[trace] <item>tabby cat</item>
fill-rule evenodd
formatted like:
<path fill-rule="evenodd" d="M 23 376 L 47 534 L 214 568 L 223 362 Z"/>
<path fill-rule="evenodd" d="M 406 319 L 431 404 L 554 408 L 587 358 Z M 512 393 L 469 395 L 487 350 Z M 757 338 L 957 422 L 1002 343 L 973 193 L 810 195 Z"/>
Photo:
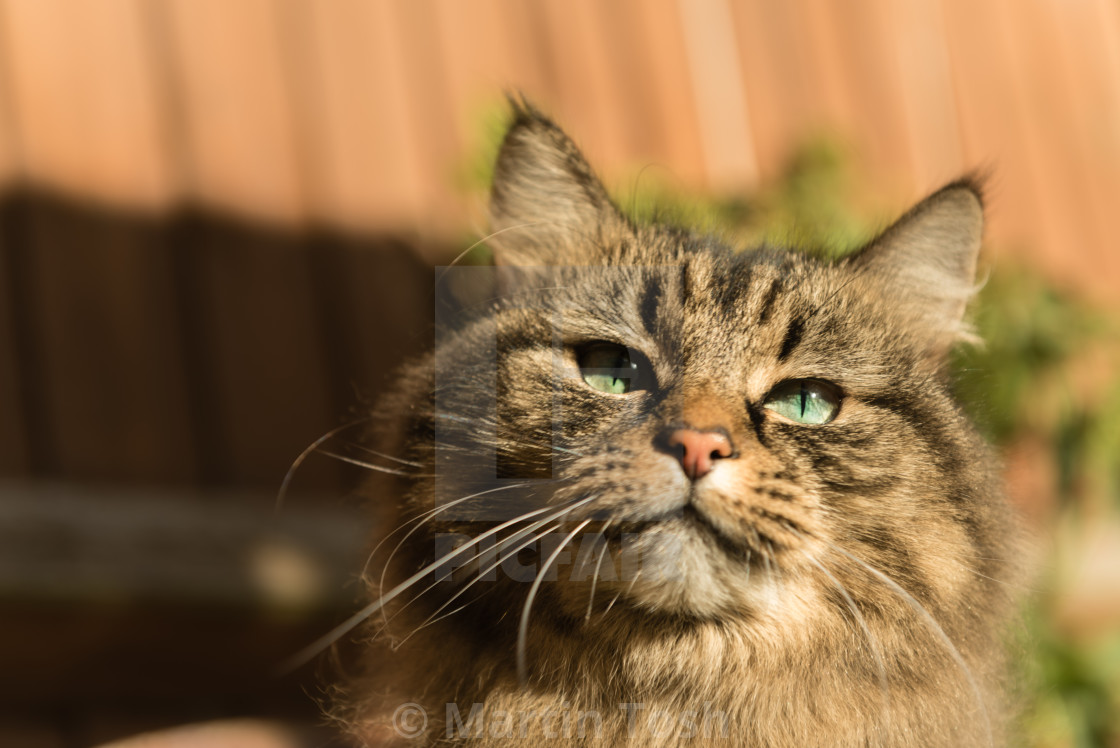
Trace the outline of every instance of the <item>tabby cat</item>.
<path fill-rule="evenodd" d="M 439 284 L 474 288 L 475 300 L 440 316 L 435 353 L 405 368 L 370 450 L 384 457 L 393 484 L 369 489 L 401 499 L 399 513 L 376 556 L 360 654 L 348 661 L 337 713 L 363 744 L 504 744 L 521 739 L 565 745 L 918 746 L 1000 745 L 1004 730 L 1001 633 L 1012 606 L 1005 583 L 1015 569 L 1011 525 L 992 456 L 952 397 L 947 361 L 952 345 L 971 336 L 962 318 L 973 287 L 983 219 L 979 188 L 969 179 L 950 184 L 921 202 L 864 248 L 838 261 L 773 246 L 738 252 L 712 237 L 662 225 L 640 225 L 622 216 L 569 137 L 529 105 L 517 103 L 496 163 L 491 199 L 493 268 L 469 268 Z"/>

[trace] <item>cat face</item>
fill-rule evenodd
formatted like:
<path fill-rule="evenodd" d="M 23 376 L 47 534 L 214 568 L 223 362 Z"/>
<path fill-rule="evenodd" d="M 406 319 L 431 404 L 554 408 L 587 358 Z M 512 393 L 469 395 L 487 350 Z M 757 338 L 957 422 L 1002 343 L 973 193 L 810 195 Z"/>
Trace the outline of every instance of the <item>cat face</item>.
<path fill-rule="evenodd" d="M 949 346 L 966 334 L 961 319 L 975 269 L 983 214 L 975 187 L 959 182 L 931 196 L 859 253 L 831 264 L 802 253 L 775 249 L 736 252 L 711 239 L 661 227 L 635 227 L 618 213 L 570 140 L 540 115 L 521 110 L 503 146 L 496 171 L 492 208 L 498 269 L 469 322 L 459 319 L 436 348 L 433 410 L 417 417 L 433 423 L 436 506 L 441 515 L 427 525 L 433 532 L 477 536 L 479 527 L 533 527 L 525 536 L 542 576 L 551 555 L 534 545 L 537 534 L 566 535 L 551 558 L 559 583 L 540 590 L 570 614 L 614 601 L 634 615 L 666 615 L 707 620 L 759 620 L 781 625 L 847 609 L 857 595 L 861 606 L 898 607 L 897 595 L 860 565 L 870 564 L 926 605 L 949 608 L 976 593 L 970 571 L 995 541 L 989 508 L 995 500 L 984 450 L 950 397 L 944 366 Z M 464 579 L 483 570 L 485 555 L 459 570 Z M 429 486 L 414 495 L 418 507 L 431 508 Z"/>
<path fill-rule="evenodd" d="M 1013 548 L 994 461 L 952 398 L 945 360 L 952 345 L 969 334 L 961 320 L 972 286 L 983 219 L 978 191 L 968 181 L 952 184 L 923 201 L 864 248 L 834 263 L 779 248 L 734 250 L 707 236 L 656 225 L 637 226 L 620 215 L 569 138 L 538 113 L 519 105 L 496 164 L 491 206 L 495 268 L 452 268 L 437 283 L 464 295 L 439 304 L 433 354 L 403 370 L 374 454 L 390 460 L 404 500 L 384 575 L 371 581 L 373 602 L 330 636 L 374 614 L 369 648 L 345 698 L 341 715 L 368 744 L 380 742 L 402 703 L 442 716 L 450 704 L 473 716 L 481 703 L 506 715 L 588 709 L 604 717 L 595 744 L 614 745 L 634 737 L 623 706 L 638 703 L 683 716 L 712 705 L 731 734 L 753 745 L 993 745 L 1000 732 L 999 624 L 1007 617 Z M 427 734 L 430 745 L 452 737 L 436 719 Z M 536 724 L 529 736 L 548 740 L 550 727 Z"/>

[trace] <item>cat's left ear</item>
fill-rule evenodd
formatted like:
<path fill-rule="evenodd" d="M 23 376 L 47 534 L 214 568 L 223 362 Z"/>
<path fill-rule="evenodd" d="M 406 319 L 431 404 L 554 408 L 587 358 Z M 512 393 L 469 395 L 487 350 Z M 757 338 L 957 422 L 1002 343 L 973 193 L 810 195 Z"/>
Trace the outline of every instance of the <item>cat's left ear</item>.
<path fill-rule="evenodd" d="M 629 231 L 629 225 L 611 201 L 601 183 L 571 139 L 547 118 L 526 102 L 512 101 L 514 119 L 503 141 L 495 167 L 490 202 L 491 236 L 486 242 L 494 249 L 496 263 L 506 265 L 596 264 L 604 245 L 615 242 Z"/>
<path fill-rule="evenodd" d="M 975 278 L 983 231 L 983 206 L 980 186 L 975 180 L 965 179 L 948 185 L 919 203 L 850 260 L 853 267 L 874 277 L 876 284 L 930 335 L 935 356 L 943 355 L 955 341 L 974 339 L 963 319 L 966 305 L 976 289 Z"/>

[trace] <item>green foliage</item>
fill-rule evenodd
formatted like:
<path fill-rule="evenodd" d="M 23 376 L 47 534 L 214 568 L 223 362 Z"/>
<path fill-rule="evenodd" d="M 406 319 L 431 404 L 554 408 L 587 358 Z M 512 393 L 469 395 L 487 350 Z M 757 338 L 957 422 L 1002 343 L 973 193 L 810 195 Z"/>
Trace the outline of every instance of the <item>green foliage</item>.
<path fill-rule="evenodd" d="M 840 143 L 824 138 L 818 138 L 805 145 L 790 161 L 781 180 L 758 194 L 750 225 L 755 235 L 761 242 L 795 246 L 829 257 L 841 256 L 867 242 L 873 236 L 872 223 L 855 205 L 852 199 L 856 178 Z"/>
<path fill-rule="evenodd" d="M 467 193 L 484 192 L 488 190 L 493 178 L 493 171 L 504 134 L 510 123 L 509 106 L 504 101 L 500 103 L 488 102 L 477 105 L 475 113 L 467 119 L 473 126 L 467 134 L 467 157 L 453 168 L 452 181 L 459 190 Z"/>
<path fill-rule="evenodd" d="M 836 257 L 862 245 L 872 236 L 871 224 L 855 207 L 851 200 L 855 178 L 839 143 L 820 137 L 806 145 L 791 159 L 781 179 L 770 186 L 748 196 L 703 197 L 674 190 L 656 177 L 661 172 L 646 170 L 634 180 L 634 187 L 621 203 L 628 215 L 641 222 L 654 220 L 720 234 L 736 246 L 749 247 L 767 244 L 797 247 L 827 257 Z"/>
<path fill-rule="evenodd" d="M 1028 651 L 1017 663 L 1017 680 L 1023 689 L 1023 715 L 1011 744 L 1041 748 L 1100 748 L 1120 745 L 1120 637 L 1113 632 L 1085 638 L 1072 637 L 1057 626 L 1052 615 L 1052 599 L 1037 602 L 1026 611 L 1027 627 L 1022 644 Z"/>
<path fill-rule="evenodd" d="M 1062 409 L 1070 406 L 1065 379 L 1066 365 L 1099 334 L 1100 322 L 1087 306 L 1058 291 L 1037 273 L 1021 266 L 1001 265 L 992 271 L 974 306 L 972 315 L 973 325 L 985 343 L 958 351 L 959 393 L 964 401 L 976 410 L 974 414 L 997 443 L 1006 444 L 1028 433 L 1041 434 L 1057 431 Z"/>
<path fill-rule="evenodd" d="M 1117 352 L 1117 325 L 1100 311 L 1049 284 L 1041 275 L 1023 266 L 1002 266 L 993 270 L 973 313 L 974 324 L 985 344 L 957 353 L 958 392 L 996 444 L 1010 445 L 1027 438 L 1048 444 L 1057 477 L 1056 495 L 1063 503 L 1096 507 L 1120 504 L 1120 477 L 1116 456 L 1120 454 L 1120 432 L 1115 425 L 1120 417 L 1120 379 L 1114 375 L 1088 390 L 1078 382 L 1101 368 L 1101 362 Z"/>

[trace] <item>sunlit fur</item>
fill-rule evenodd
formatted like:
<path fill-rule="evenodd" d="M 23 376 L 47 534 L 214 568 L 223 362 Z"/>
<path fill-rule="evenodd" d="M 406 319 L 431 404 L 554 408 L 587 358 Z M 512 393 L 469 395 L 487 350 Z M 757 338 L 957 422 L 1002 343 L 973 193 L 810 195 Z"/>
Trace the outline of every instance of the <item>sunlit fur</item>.
<path fill-rule="evenodd" d="M 961 319 L 972 288 L 983 220 L 978 189 L 966 180 L 950 185 L 924 201 L 861 251 L 834 263 L 777 247 L 737 251 L 710 237 L 656 225 L 636 226 L 620 215 L 569 138 L 532 108 L 518 104 L 497 164 L 491 207 L 499 272 L 477 302 L 456 313 L 433 354 L 402 370 L 398 391 L 383 402 L 373 447 L 420 465 L 413 476 L 369 485 L 373 501 L 400 503 L 399 529 L 379 553 L 369 583 L 373 599 L 435 559 L 437 534 L 479 535 L 524 512 L 535 513 L 491 536 L 531 545 L 538 532 L 569 533 L 588 520 L 528 601 L 532 579 L 484 578 L 492 554 L 464 564 L 445 582 L 429 573 L 368 618 L 362 652 L 351 662 L 336 712 L 358 739 L 377 746 L 399 740 L 390 720 L 398 704 L 416 702 L 430 720 L 420 744 L 447 743 L 446 704 L 454 703 L 465 721 L 473 703 L 485 704 L 484 731 L 502 710 L 513 715 L 513 737 L 591 745 L 686 745 L 716 742 L 745 746 L 972 746 L 1000 744 L 1003 726 L 1001 634 L 1009 609 L 1014 545 L 993 459 L 952 398 L 946 358 L 951 345 L 969 335 Z M 622 396 L 596 391 L 579 376 L 575 350 L 598 340 L 625 345 L 649 360 L 651 385 Z M 822 425 L 796 424 L 761 406 L 771 388 L 801 377 L 831 382 L 843 396 L 836 420 Z M 658 435 L 676 426 L 725 431 L 735 451 L 694 484 Z M 643 714 L 711 712 L 725 721 L 706 736 L 651 728 Z M 526 713 L 600 716 L 580 734 Z M 622 575 L 622 546 L 643 554 L 639 572 Z M 500 735 L 471 737 L 473 745 L 506 745 Z M 642 703 L 636 726 L 622 705 Z M 469 496 L 451 510 L 439 504 Z"/>

